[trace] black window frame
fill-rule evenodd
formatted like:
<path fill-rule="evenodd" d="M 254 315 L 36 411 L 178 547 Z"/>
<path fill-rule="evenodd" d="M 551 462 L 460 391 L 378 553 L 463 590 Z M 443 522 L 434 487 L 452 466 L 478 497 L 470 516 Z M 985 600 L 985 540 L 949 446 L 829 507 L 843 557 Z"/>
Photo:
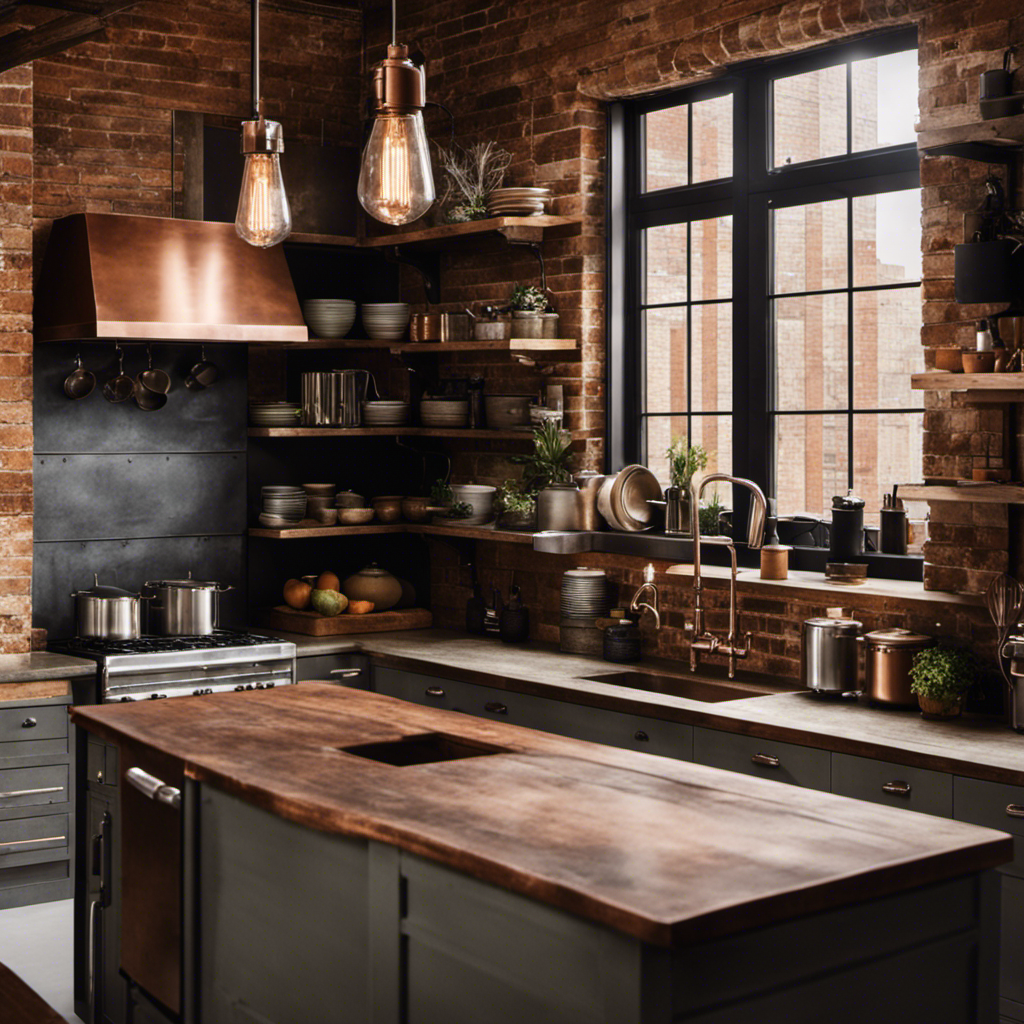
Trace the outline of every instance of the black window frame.
<path fill-rule="evenodd" d="M 847 127 L 852 132 L 849 62 L 918 47 L 917 28 L 904 28 L 785 56 L 735 66 L 721 77 L 656 95 L 614 102 L 608 109 L 606 328 L 607 340 L 607 404 L 606 471 L 644 460 L 642 415 L 644 410 L 643 229 L 723 212 L 733 217 L 733 398 L 733 473 L 757 481 L 769 495 L 774 493 L 773 355 L 770 318 L 771 250 L 770 213 L 771 209 L 921 187 L 916 142 L 771 168 L 771 81 L 847 62 Z M 734 177 L 644 193 L 643 116 L 649 112 L 732 93 Z M 734 494 L 738 522 L 745 521 L 747 506 L 745 490 Z"/>

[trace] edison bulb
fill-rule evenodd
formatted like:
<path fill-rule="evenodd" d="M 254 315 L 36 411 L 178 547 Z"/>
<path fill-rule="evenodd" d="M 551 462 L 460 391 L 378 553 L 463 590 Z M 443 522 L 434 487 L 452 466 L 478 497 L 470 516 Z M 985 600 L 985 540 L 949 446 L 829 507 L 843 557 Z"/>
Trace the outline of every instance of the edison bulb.
<path fill-rule="evenodd" d="M 280 157 L 278 153 L 259 152 L 246 154 L 242 185 L 235 220 L 236 233 L 245 241 L 254 246 L 266 248 L 281 242 L 290 234 L 292 225 L 291 215 L 280 166 Z"/>
<path fill-rule="evenodd" d="M 368 214 L 385 223 L 399 225 L 414 221 L 423 215 L 434 201 L 435 193 L 426 134 L 421 111 L 410 114 L 381 114 L 376 117 L 363 154 L 357 189 L 359 201 Z"/>

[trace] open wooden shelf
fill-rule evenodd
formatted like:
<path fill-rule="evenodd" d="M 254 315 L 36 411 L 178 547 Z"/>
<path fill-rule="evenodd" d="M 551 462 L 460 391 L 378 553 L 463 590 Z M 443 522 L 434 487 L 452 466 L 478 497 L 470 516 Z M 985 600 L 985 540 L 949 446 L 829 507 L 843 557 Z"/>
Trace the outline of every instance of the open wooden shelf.
<path fill-rule="evenodd" d="M 967 483 L 959 485 L 899 484 L 898 489 L 898 498 L 911 501 L 941 501 L 996 504 L 1024 504 L 1024 485 L 1009 483 L 1005 484 L 993 483 Z"/>
<path fill-rule="evenodd" d="M 919 132 L 917 142 L 919 150 L 927 152 L 946 147 L 975 145 L 985 147 L 1008 149 L 1021 146 L 1024 139 L 1024 113 L 1007 117 L 972 122 L 967 124 L 933 128 Z"/>
<path fill-rule="evenodd" d="M 361 246 L 361 240 L 355 236 L 336 235 L 306 232 L 293 232 L 285 239 L 285 243 L 323 246 L 346 247 L 357 247 Z"/>
<path fill-rule="evenodd" d="M 329 427 L 250 427 L 247 434 L 251 437 L 276 438 L 334 438 L 339 439 L 359 437 L 436 437 L 481 440 L 533 441 L 533 428 L 520 430 L 497 430 L 458 428 L 447 429 L 439 428 L 400 426 L 402 427 L 363 427 L 351 428 Z"/>
<path fill-rule="evenodd" d="M 393 341 L 373 339 L 344 338 L 340 339 L 323 339 L 311 338 L 306 341 L 254 342 L 253 347 L 286 348 L 290 350 L 349 349 L 384 349 L 394 353 L 449 354 L 456 352 L 498 351 L 527 352 L 573 351 L 578 347 L 578 339 L 534 339 L 478 340 L 443 342 L 412 342 L 402 339 Z"/>
<path fill-rule="evenodd" d="M 293 540 L 391 534 L 405 534 L 455 537 L 532 545 L 534 534 L 527 532 L 499 530 L 492 526 L 440 526 L 427 523 L 400 523 L 390 524 L 374 523 L 356 526 L 320 526 L 310 519 L 308 526 L 300 524 L 290 528 L 274 529 L 261 527 L 249 528 L 248 536 L 277 540 Z"/>
<path fill-rule="evenodd" d="M 937 370 L 912 375 L 911 389 L 926 391 L 943 391 L 964 393 L 969 401 L 994 403 L 999 402 L 1024 402 L 1024 372 L 1004 373 L 955 373 L 948 371 Z"/>

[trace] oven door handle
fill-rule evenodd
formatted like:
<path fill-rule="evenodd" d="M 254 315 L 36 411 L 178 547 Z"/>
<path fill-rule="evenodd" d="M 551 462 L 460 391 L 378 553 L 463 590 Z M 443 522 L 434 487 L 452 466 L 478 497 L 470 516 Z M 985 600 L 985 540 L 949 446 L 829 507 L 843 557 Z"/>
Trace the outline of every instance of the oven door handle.
<path fill-rule="evenodd" d="M 181 791 L 137 767 L 127 769 L 125 773 L 126 781 L 149 798 L 167 805 L 177 810 L 181 808 Z"/>

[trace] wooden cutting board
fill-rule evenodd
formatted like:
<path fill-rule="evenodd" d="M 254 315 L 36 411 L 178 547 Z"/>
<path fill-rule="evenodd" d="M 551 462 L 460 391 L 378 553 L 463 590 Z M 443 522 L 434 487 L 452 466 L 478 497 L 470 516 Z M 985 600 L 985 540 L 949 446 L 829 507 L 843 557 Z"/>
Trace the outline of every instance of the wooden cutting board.
<path fill-rule="evenodd" d="M 432 613 L 427 609 L 416 608 L 354 615 L 347 613 L 326 618 L 313 611 L 293 609 L 287 606 L 276 606 L 265 615 L 263 624 L 271 628 L 314 636 L 325 636 L 358 633 L 409 630 L 430 628 L 433 623 Z"/>

